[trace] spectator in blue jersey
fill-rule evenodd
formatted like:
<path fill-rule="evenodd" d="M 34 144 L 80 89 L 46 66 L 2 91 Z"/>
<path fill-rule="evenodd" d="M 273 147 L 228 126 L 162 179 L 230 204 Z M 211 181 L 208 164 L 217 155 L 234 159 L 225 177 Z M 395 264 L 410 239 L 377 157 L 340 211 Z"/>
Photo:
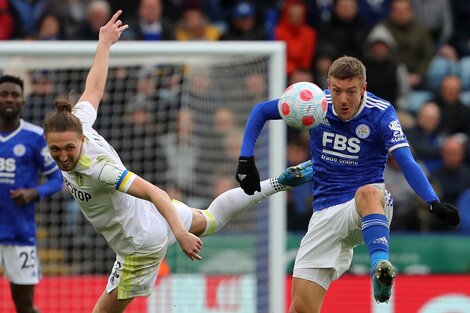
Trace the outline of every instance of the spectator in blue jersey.
<path fill-rule="evenodd" d="M 36 245 L 35 202 L 39 199 L 50 195 L 60 190 L 63 186 L 61 173 L 48 151 L 42 129 L 21 119 L 21 110 L 24 103 L 23 81 L 17 77 L 5 75 L 0 78 L 0 197 L 2 204 L 0 208 L 0 265 L 4 265 L 6 275 L 10 282 L 11 293 L 17 312 L 38 312 L 33 306 L 34 289 L 40 278 L 39 262 Z M 48 177 L 44 184 L 38 186 L 38 172 Z"/>
<path fill-rule="evenodd" d="M 232 11 L 232 13 L 228 22 L 228 29 L 221 36 L 220 40 L 268 40 L 268 33 L 265 25 L 257 13 L 254 4 L 244 0 L 236 3 Z"/>
<path fill-rule="evenodd" d="M 168 16 L 162 14 L 163 5 L 161 0 L 140 0 L 137 12 L 137 16 L 129 21 L 130 27 L 128 33 L 124 34 L 126 39 L 135 40 L 156 41 L 175 40 L 174 27 L 173 23 L 168 18 Z"/>
<path fill-rule="evenodd" d="M 390 8 L 391 0 L 358 0 L 358 10 L 359 14 L 369 30 L 372 28 L 382 20 L 388 16 Z"/>
<path fill-rule="evenodd" d="M 328 87 L 325 91 L 328 107 L 327 115 L 319 126 L 310 130 L 310 146 L 313 170 L 313 212 L 307 233 L 302 240 L 296 259 L 293 273 L 292 302 L 289 312 L 320 312 L 323 301 L 331 281 L 340 277 L 350 267 L 354 246 L 365 242 L 368 249 L 371 263 L 371 275 L 375 300 L 379 302 L 388 302 L 396 272 L 389 260 L 389 234 L 393 201 L 389 192 L 385 190 L 383 174 L 388 153 L 392 154 L 403 172 L 407 181 L 416 193 L 428 203 L 430 212 L 454 227 L 459 224 L 459 214 L 454 206 L 441 202 L 413 157 L 393 106 L 388 102 L 366 91 L 366 69 L 360 61 L 353 57 L 343 56 L 333 62 L 328 74 Z M 266 121 L 281 118 L 277 108 L 278 99 L 273 99 L 256 105 L 250 114 L 246 127 L 237 170 L 236 178 L 245 192 L 251 194 L 260 189 L 259 174 L 255 164 L 254 151 L 256 140 Z"/>

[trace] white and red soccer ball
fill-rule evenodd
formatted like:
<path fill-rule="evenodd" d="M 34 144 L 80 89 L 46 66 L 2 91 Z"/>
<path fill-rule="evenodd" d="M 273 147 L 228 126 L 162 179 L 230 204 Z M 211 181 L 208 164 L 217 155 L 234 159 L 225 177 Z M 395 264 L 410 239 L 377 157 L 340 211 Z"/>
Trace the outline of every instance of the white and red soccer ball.
<path fill-rule="evenodd" d="M 317 126 L 321 123 L 327 112 L 327 101 L 323 90 L 313 83 L 307 82 L 298 82 L 288 86 L 279 99 L 278 108 L 280 114 L 287 125 L 302 130 L 307 130 Z"/>

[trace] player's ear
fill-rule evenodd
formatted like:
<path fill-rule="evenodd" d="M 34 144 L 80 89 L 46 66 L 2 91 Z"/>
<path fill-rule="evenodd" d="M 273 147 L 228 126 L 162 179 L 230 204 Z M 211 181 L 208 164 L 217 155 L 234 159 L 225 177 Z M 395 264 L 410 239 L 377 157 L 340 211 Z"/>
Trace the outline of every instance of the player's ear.
<path fill-rule="evenodd" d="M 83 144 L 85 140 L 85 138 L 84 134 L 81 134 L 80 136 L 80 140 Z"/>

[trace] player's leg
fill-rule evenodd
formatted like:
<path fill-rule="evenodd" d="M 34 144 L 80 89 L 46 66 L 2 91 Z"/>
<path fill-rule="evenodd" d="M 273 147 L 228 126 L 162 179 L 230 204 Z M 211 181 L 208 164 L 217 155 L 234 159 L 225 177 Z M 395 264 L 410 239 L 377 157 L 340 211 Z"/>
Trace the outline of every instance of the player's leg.
<path fill-rule="evenodd" d="M 303 279 L 294 277 L 292 283 L 292 301 L 289 312 L 292 313 L 317 313 L 321 312 L 321 308 L 326 292 L 324 288 L 317 284 L 308 280 Z"/>
<path fill-rule="evenodd" d="M 130 255 L 124 256 L 117 255 L 105 290 L 95 305 L 92 313 L 116 313 L 123 312 L 136 296 L 149 296 L 151 293 L 155 284 L 160 264 L 165 256 L 167 246 L 165 245 L 156 251 L 150 251 L 148 250 L 136 252 Z"/>
<path fill-rule="evenodd" d="M 255 195 L 248 195 L 240 188 L 235 188 L 225 192 L 218 196 L 209 206 L 207 210 L 194 210 L 193 219 L 190 230 L 193 233 L 199 236 L 208 236 L 218 231 L 224 227 L 226 223 L 236 216 L 248 209 L 253 207 L 266 198 L 280 191 L 284 191 L 305 183 L 311 181 L 313 172 L 311 161 L 307 161 L 296 166 L 289 167 L 279 176 L 268 179 L 261 182 L 261 191 L 253 193 Z"/>
<path fill-rule="evenodd" d="M 10 289 L 12 298 L 18 313 L 31 313 L 38 312 L 34 307 L 33 302 L 35 285 L 21 285 L 10 283 Z"/>
<path fill-rule="evenodd" d="M 105 290 L 95 305 L 94 310 L 93 308 L 93 313 L 120 313 L 124 311 L 128 305 L 132 302 L 133 298 L 129 299 L 119 300 L 117 298 L 118 291 L 115 289 L 108 294 Z"/>
<path fill-rule="evenodd" d="M 348 268 L 352 258 L 352 248 L 343 243 L 341 239 L 345 237 L 348 231 L 347 227 L 348 217 L 345 212 L 354 209 L 353 200 L 346 203 L 318 211 L 314 211 L 310 220 L 307 232 L 302 239 L 296 256 L 293 273 L 292 298 L 292 302 L 290 308 L 290 313 L 309 312 L 320 312 L 326 292 L 328 289 L 332 280 L 337 279 Z"/>
<path fill-rule="evenodd" d="M 386 200 L 391 198 L 381 189 L 373 185 L 367 185 L 358 189 L 355 196 L 356 208 L 357 212 L 362 218 L 362 233 L 363 239 L 368 249 L 371 265 L 371 274 L 374 291 L 374 296 L 377 302 L 388 302 L 391 294 L 391 290 L 396 273 L 396 271 L 389 261 L 389 238 L 390 232 L 389 221 L 385 213 Z"/>
<path fill-rule="evenodd" d="M 34 246 L 12 246 L 2 245 L 1 248 L 6 274 L 10 282 L 10 292 L 17 311 L 23 313 L 38 312 L 33 303 L 35 286 L 39 281 L 40 274 L 39 265 L 39 260 L 37 257 L 37 248 Z"/>

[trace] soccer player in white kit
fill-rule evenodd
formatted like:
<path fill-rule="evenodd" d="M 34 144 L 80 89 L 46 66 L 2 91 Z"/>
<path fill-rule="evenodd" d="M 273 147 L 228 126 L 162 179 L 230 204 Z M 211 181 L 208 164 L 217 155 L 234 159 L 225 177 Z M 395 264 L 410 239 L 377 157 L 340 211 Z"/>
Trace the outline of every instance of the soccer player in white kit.
<path fill-rule="evenodd" d="M 301 242 L 294 266 L 292 294 L 291 313 L 315 313 L 320 312 L 324 297 L 331 281 L 337 279 L 350 267 L 354 247 L 364 242 L 368 249 L 371 265 L 371 275 L 375 301 L 388 302 L 396 272 L 389 260 L 389 227 L 392 217 L 393 201 L 389 192 L 385 190 L 383 174 L 388 153 L 392 154 L 402 170 L 407 181 L 416 193 L 429 204 L 430 212 L 454 227 L 460 222 L 458 210 L 450 204 L 441 203 L 421 169 L 412 156 L 408 144 L 393 106 L 389 102 L 366 91 L 366 68 L 357 58 L 345 56 L 338 59 L 331 65 L 328 75 L 328 88 L 325 92 L 329 110 L 320 125 L 310 130 L 310 147 L 313 169 L 313 213 L 306 233 Z M 267 120 L 281 119 L 277 106 L 278 98 L 255 105 L 250 115 L 245 130 L 236 177 L 244 191 L 249 195 L 260 190 L 259 176 L 254 159 L 254 148 L 256 139 Z"/>
<path fill-rule="evenodd" d="M 261 182 L 261 191 L 250 196 L 246 195 L 241 188 L 232 189 L 220 195 L 212 202 L 207 210 L 192 209 L 180 202 L 169 198 L 166 192 L 148 182 L 126 169 L 114 149 L 92 127 L 97 115 L 97 111 L 104 89 L 107 76 L 110 47 L 119 39 L 120 35 L 127 27 L 118 18 L 122 11 L 118 11 L 105 26 L 101 27 L 95 58 L 86 80 L 85 89 L 78 102 L 74 107 L 64 98 L 55 102 L 56 110 L 49 113 L 44 120 L 44 130 L 49 151 L 63 174 L 64 180 L 72 195 L 78 203 L 82 212 L 95 229 L 103 235 L 112 249 L 116 252 L 116 260 L 105 290 L 95 306 L 93 312 L 123 312 L 135 296 L 146 296 L 150 294 L 156 280 L 159 266 L 166 252 L 167 246 L 177 241 L 186 255 L 191 259 L 201 260 L 199 253 L 203 242 L 196 236 L 206 236 L 217 232 L 233 217 L 254 206 L 263 199 L 279 191 L 285 190 L 311 180 L 311 162 L 306 162 L 296 167 L 290 168 L 277 178 L 273 178 Z"/>

